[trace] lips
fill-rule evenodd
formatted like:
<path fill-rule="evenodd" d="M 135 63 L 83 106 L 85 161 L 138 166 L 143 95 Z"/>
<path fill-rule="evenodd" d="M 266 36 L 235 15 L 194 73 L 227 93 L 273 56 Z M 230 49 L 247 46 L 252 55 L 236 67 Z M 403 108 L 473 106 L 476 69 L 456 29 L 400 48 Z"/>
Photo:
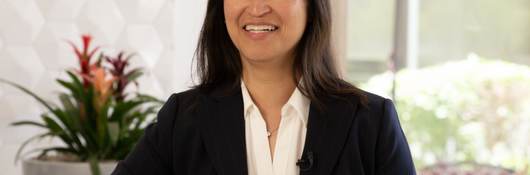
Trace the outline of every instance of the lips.
<path fill-rule="evenodd" d="M 278 30 L 279 27 L 275 25 L 269 24 L 250 24 L 243 26 L 243 30 L 248 31 L 246 32 L 258 33 L 273 32 L 277 30 Z"/>

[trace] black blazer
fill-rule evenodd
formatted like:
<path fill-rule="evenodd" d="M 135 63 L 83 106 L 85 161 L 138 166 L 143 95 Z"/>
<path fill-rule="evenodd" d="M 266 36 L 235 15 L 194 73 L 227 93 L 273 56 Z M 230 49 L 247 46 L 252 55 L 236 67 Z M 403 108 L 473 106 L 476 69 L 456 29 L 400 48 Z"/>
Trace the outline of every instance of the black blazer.
<path fill-rule="evenodd" d="M 191 90 L 172 95 L 158 113 L 157 122 L 148 126 L 143 137 L 125 160 L 120 161 L 112 174 L 117 175 L 247 175 L 244 117 L 241 90 L 235 90 L 228 95 L 219 89 L 211 93 L 204 93 L 198 90 Z M 368 98 L 368 102 L 366 106 L 361 105 L 358 98 L 351 96 L 348 101 L 329 98 L 324 100 L 323 108 L 318 108 L 313 102 L 310 107 L 306 140 L 303 152 L 303 162 L 299 164 L 301 168 L 300 175 L 380 175 L 408 175 L 415 174 L 415 170 L 407 142 L 400 125 L 394 105 L 390 100 L 365 92 Z"/>

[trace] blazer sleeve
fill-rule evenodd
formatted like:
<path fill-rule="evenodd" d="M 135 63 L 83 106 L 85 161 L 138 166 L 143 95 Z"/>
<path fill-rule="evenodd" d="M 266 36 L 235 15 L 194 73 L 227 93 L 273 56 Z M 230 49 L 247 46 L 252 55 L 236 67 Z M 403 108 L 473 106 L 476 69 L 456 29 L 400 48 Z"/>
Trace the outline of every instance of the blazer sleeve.
<path fill-rule="evenodd" d="M 112 175 L 145 175 L 149 174 L 166 175 L 171 174 L 171 148 L 172 128 L 178 108 L 178 99 L 176 94 L 173 94 L 162 107 L 158 113 L 157 118 L 157 122 L 152 124 L 148 125 L 142 137 L 133 149 L 125 159 L 119 162 Z"/>
<path fill-rule="evenodd" d="M 385 99 L 383 103 L 383 114 L 381 120 L 380 118 L 379 130 L 376 147 L 376 174 L 379 175 L 401 174 L 399 175 L 415 175 L 416 173 L 409 147 L 405 136 L 401 127 L 395 107 L 391 100 Z"/>

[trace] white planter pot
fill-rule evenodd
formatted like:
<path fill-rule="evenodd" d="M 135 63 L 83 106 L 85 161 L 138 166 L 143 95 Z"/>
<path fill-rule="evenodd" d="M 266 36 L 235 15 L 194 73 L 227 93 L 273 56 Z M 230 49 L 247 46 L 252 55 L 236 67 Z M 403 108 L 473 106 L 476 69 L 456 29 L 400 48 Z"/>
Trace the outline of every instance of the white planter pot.
<path fill-rule="evenodd" d="M 89 163 L 85 162 L 71 162 L 49 161 L 45 161 L 33 159 L 27 159 L 23 161 L 23 174 L 26 175 L 92 175 L 90 170 Z M 118 162 L 101 162 L 100 165 L 101 175 L 110 175 L 116 166 Z"/>

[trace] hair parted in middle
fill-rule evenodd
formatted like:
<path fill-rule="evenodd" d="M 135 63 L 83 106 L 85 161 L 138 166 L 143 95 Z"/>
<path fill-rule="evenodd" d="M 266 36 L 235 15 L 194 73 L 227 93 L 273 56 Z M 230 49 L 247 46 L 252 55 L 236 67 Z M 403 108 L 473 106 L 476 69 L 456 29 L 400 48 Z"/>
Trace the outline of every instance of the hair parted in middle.
<path fill-rule="evenodd" d="M 359 98 L 364 105 L 366 102 L 366 98 L 362 91 L 341 78 L 332 52 L 331 43 L 332 21 L 331 8 L 329 0 L 307 0 L 307 23 L 306 28 L 302 36 L 295 49 L 295 55 L 293 67 L 293 81 L 298 83 L 297 74 L 303 79 L 300 84 L 296 83 L 301 92 L 317 105 L 322 104 L 322 98 L 329 97 L 341 99 L 344 95 L 349 94 Z M 209 0 L 205 17 L 195 54 L 196 68 L 196 72 L 199 77 L 200 81 L 196 88 L 207 92 L 221 86 L 228 86 L 235 90 L 240 87 L 243 68 L 239 52 L 229 36 L 225 23 L 224 8 L 224 4 L 223 0 Z"/>

